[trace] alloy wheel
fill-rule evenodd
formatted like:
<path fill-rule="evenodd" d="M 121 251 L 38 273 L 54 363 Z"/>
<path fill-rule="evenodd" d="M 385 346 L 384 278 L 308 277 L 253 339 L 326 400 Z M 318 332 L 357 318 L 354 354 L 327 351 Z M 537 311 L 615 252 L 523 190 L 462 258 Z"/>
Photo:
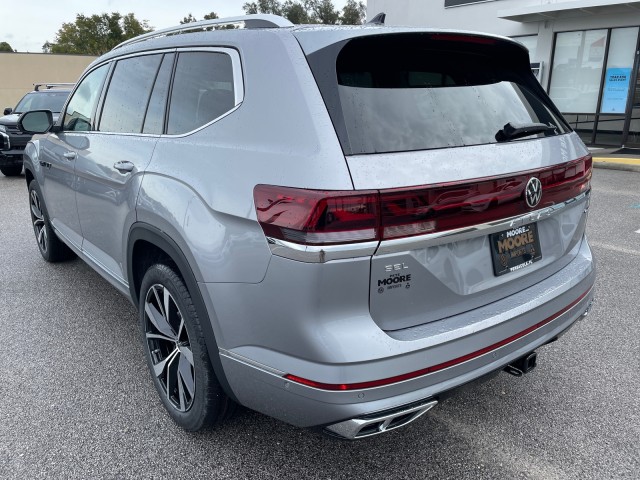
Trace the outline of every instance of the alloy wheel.
<path fill-rule="evenodd" d="M 47 232 L 44 215 L 38 194 L 36 190 L 32 188 L 30 195 L 30 205 L 32 221 L 35 235 L 39 246 L 42 252 L 46 254 L 48 243 Z"/>
<path fill-rule="evenodd" d="M 185 412 L 189 410 L 193 404 L 195 392 L 195 373 L 193 355 L 189 338 L 182 314 L 174 298 L 165 286 L 155 283 L 147 292 L 145 302 L 145 335 L 154 373 L 159 381 L 170 404 L 178 411 Z"/>

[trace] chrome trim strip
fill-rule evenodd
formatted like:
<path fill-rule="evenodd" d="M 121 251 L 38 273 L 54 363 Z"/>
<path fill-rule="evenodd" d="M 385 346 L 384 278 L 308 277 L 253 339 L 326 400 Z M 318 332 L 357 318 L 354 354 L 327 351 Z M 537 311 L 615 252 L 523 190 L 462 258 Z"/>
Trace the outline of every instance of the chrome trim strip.
<path fill-rule="evenodd" d="M 219 347 L 219 354 L 228 358 L 251 366 L 272 374 L 282 377 L 287 373 L 282 371 L 281 371 L 258 362 L 250 359 L 244 356 L 228 350 Z"/>
<path fill-rule="evenodd" d="M 476 237 L 480 234 L 487 235 L 508 229 L 514 228 L 549 218 L 554 216 L 571 206 L 588 201 L 590 194 L 590 190 L 573 198 L 558 204 L 521 215 L 463 228 L 430 234 L 393 240 L 387 240 L 380 242 L 379 249 L 375 252 L 375 256 L 419 249 L 467 240 Z"/>
<path fill-rule="evenodd" d="M 162 54 L 186 52 L 197 52 L 201 51 L 222 53 L 227 55 L 231 58 L 232 65 L 234 92 L 234 107 L 216 118 L 203 125 L 202 125 L 191 131 L 179 134 L 124 133 L 93 130 L 82 132 L 64 131 L 65 134 L 75 133 L 85 135 L 91 135 L 95 134 L 140 137 L 169 138 L 180 138 L 185 137 L 204 129 L 212 124 L 217 122 L 234 112 L 240 107 L 244 99 L 244 81 L 240 56 L 237 50 L 232 48 L 220 47 L 187 47 L 177 48 L 173 47 L 168 49 L 160 49 L 148 51 L 131 53 L 111 58 L 97 65 L 84 75 L 78 82 L 75 89 L 71 92 L 64 106 L 63 110 L 57 123 L 62 124 L 68 101 L 75 93 L 78 86 L 85 77 L 96 69 L 107 64 L 130 58 L 158 54 Z M 172 77 L 176 71 L 172 69 Z"/>
<path fill-rule="evenodd" d="M 555 216 L 568 207 L 586 202 L 585 211 L 589 208 L 590 189 L 574 198 L 558 204 L 521 215 L 463 228 L 430 234 L 393 240 L 375 241 L 342 245 L 307 246 L 270 237 L 266 237 L 272 254 L 293 260 L 309 263 L 323 263 L 334 260 L 377 255 L 382 255 L 418 249 L 466 240 L 475 237 L 479 234 L 486 235 L 504 230 L 521 226 Z"/>
<path fill-rule="evenodd" d="M 334 245 L 314 246 L 302 245 L 270 237 L 266 237 L 272 254 L 293 260 L 310 263 L 324 263 L 330 261 L 358 257 L 370 256 L 374 254 L 379 244 L 378 241 L 341 245 Z"/>

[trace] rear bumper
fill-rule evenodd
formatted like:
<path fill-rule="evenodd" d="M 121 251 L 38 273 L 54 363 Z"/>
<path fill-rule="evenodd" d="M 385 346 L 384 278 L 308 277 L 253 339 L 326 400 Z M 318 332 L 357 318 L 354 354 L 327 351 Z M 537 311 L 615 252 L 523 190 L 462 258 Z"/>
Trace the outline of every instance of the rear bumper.
<path fill-rule="evenodd" d="M 248 407 L 300 427 L 328 425 L 403 406 L 436 399 L 442 394 L 502 368 L 509 363 L 566 332 L 582 315 L 592 303 L 595 266 L 587 241 L 583 241 L 578 254 L 569 265 L 544 281 L 493 304 L 439 321 L 395 332 L 363 330 L 360 336 L 348 335 L 349 341 L 342 339 L 342 350 L 335 350 L 335 361 L 313 362 L 281 352 L 258 347 L 220 348 L 223 366 L 231 388 L 240 402 Z M 350 384 L 394 377 L 435 365 L 446 365 L 430 373 L 372 388 L 336 391 L 304 385 L 284 378 L 285 373 L 327 384 Z M 340 335 L 340 331 L 331 331 L 331 322 L 321 331 L 315 330 L 313 341 L 327 345 L 333 341 L 329 334 Z M 353 361 L 345 361 L 349 353 L 343 348 L 352 341 Z M 374 352 L 369 359 L 358 361 L 358 356 L 367 351 Z M 334 321 L 339 328 L 340 320 Z"/>

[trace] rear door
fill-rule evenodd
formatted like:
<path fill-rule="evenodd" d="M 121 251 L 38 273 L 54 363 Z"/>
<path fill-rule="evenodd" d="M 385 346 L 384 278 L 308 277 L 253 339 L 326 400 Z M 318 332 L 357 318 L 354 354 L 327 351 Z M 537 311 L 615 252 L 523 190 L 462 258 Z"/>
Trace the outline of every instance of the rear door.
<path fill-rule="evenodd" d="M 321 42 L 302 41 L 310 50 L 307 56 L 337 130 L 356 190 L 379 190 L 381 197 L 381 242 L 371 261 L 370 314 L 383 330 L 396 330 L 434 321 L 490 304 L 543 280 L 567 265 L 576 254 L 584 232 L 591 166 L 589 153 L 558 112 L 531 73 L 526 49 L 505 39 L 447 32 L 415 32 L 356 37 L 320 48 Z"/>
<path fill-rule="evenodd" d="M 135 204 L 143 173 L 152 156 L 158 137 L 162 133 L 167 95 L 175 54 L 170 52 L 131 57 L 116 61 L 108 84 L 101 109 L 98 130 L 91 137 L 90 143 L 78 151 L 76 163 L 78 213 L 84 237 L 82 247 L 85 254 L 122 284 L 126 284 L 123 266 L 128 228 L 135 220 Z"/>

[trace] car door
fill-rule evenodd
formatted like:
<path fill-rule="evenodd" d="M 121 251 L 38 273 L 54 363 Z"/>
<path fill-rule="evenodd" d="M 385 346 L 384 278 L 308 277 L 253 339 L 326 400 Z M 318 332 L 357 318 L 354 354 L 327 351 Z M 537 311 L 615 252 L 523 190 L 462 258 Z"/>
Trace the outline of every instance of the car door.
<path fill-rule="evenodd" d="M 125 58 L 116 62 L 100 110 L 99 126 L 92 136 L 90 145 L 77 150 L 76 170 L 78 214 L 83 234 L 82 251 L 124 289 L 127 285 L 123 267 L 128 229 L 135 220 L 135 204 L 143 173 L 151 158 L 159 135 L 163 129 L 166 100 L 174 57 L 173 53 L 158 53 Z"/>
<path fill-rule="evenodd" d="M 51 223 L 58 232 L 78 248 L 81 248 L 82 234 L 77 209 L 75 193 L 75 168 L 78 149 L 89 144 L 95 111 L 102 85 L 108 69 L 106 64 L 94 70 L 83 78 L 69 100 L 61 124 L 61 130 L 48 136 L 47 141 L 43 142 L 40 155 L 40 164 L 43 168 L 43 191 Z"/>

